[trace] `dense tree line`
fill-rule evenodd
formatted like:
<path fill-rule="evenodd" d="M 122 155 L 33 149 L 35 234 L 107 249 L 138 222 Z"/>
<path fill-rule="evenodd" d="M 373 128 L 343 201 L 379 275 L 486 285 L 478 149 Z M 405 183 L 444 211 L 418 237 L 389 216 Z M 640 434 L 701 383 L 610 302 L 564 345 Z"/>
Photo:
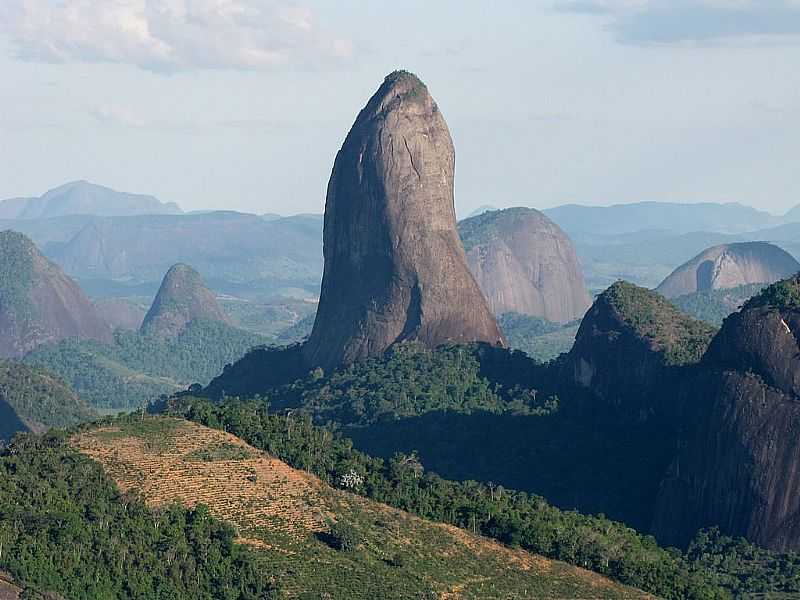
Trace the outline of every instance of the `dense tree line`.
<path fill-rule="evenodd" d="M 295 348 L 283 349 L 262 348 L 252 352 L 253 361 L 259 380 L 243 386 L 248 378 L 234 371 L 227 372 L 212 387 L 211 393 L 218 391 L 218 396 L 229 395 L 225 385 L 230 383 L 234 394 L 246 397 L 262 393 L 274 407 L 299 408 L 314 415 L 319 422 L 334 421 L 340 424 L 369 424 L 438 411 L 447 410 L 469 413 L 476 411 L 523 414 L 548 414 L 558 408 L 558 399 L 552 394 L 542 393 L 518 384 L 509 376 L 502 382 L 495 377 L 491 382 L 485 375 L 481 351 L 491 352 L 491 348 L 460 345 L 447 345 L 431 350 L 416 341 L 396 345 L 383 356 L 360 361 L 326 375 L 321 368 L 302 373 L 291 372 L 302 359 L 296 356 Z M 513 356 L 504 351 L 510 361 L 521 360 L 526 368 L 534 368 L 537 364 L 520 353 Z M 267 371 L 288 374 L 283 382 L 271 379 Z"/>
<path fill-rule="evenodd" d="M 800 592 L 800 580 L 797 575 L 798 557 L 760 551 L 760 560 L 743 567 L 742 562 L 712 558 L 727 552 L 719 547 L 729 543 L 755 551 L 745 541 L 707 535 L 699 537 L 689 554 L 659 547 L 654 539 L 602 516 L 588 516 L 555 508 L 540 497 L 486 483 L 449 481 L 425 470 L 415 455 L 398 455 L 388 461 L 368 456 L 354 449 L 351 441 L 328 430 L 313 425 L 309 417 L 271 414 L 265 401 L 228 400 L 221 403 L 186 396 L 171 400 L 171 410 L 207 426 L 224 429 L 277 456 L 295 467 L 313 472 L 327 482 L 430 519 L 457 525 L 539 554 L 593 570 L 616 580 L 667 598 L 724 598 L 743 589 L 742 579 L 758 591 Z"/>
<path fill-rule="evenodd" d="M 0 455 L 0 570 L 6 571 L 27 588 L 29 597 L 36 597 L 37 592 L 55 592 L 71 600 L 154 599 L 162 600 L 203 599 L 255 600 L 271 598 L 272 589 L 267 577 L 252 551 L 233 543 L 235 532 L 231 527 L 212 518 L 202 505 L 190 511 L 176 505 L 156 512 L 151 510 L 138 498 L 121 494 L 99 465 L 70 448 L 63 433 L 42 435 L 20 434 Z"/>

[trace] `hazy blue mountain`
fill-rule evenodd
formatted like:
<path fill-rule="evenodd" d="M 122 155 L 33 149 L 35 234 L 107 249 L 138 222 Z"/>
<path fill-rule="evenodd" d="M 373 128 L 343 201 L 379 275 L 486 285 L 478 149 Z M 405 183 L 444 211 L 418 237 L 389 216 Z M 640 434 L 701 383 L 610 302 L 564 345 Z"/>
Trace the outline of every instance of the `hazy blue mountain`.
<path fill-rule="evenodd" d="M 585 223 L 567 221 L 577 230 L 569 232 L 575 243 L 588 286 L 594 289 L 604 288 L 618 279 L 624 279 L 646 287 L 655 287 L 676 268 L 706 248 L 716 245 L 749 241 L 769 241 L 797 257 L 800 253 L 800 223 L 782 223 L 787 217 L 776 217 L 739 205 L 697 205 L 667 205 L 681 215 L 639 222 L 639 230 L 618 231 L 626 227 L 635 228 L 638 223 L 633 217 L 619 226 L 606 220 L 614 213 L 624 216 L 626 206 L 641 217 L 648 212 L 639 205 L 621 205 L 617 207 L 576 207 L 587 210 Z M 748 228 L 734 232 L 726 232 L 722 226 L 733 229 L 734 220 L 711 223 L 702 217 L 715 212 L 722 214 L 751 214 L 753 219 Z M 558 222 L 550 211 L 562 212 L 572 218 L 571 206 L 543 211 Z M 693 212 L 697 213 L 696 227 L 692 228 L 689 216 Z M 592 218 L 593 213 L 603 218 Z M 740 227 L 745 228 L 747 223 L 743 222 Z M 688 231 L 682 231 L 684 224 Z"/>
<path fill-rule="evenodd" d="M 84 181 L 76 181 L 58 187 L 37 198 L 14 198 L 0 202 L 0 218 L 13 219 L 38 219 L 76 215 L 115 216 L 126 216 L 148 214 L 178 214 L 182 212 L 176 203 L 163 203 L 153 196 L 120 192 Z"/>
<path fill-rule="evenodd" d="M 667 230 L 678 233 L 705 231 L 720 233 L 739 233 L 768 227 L 782 223 L 784 218 L 737 203 L 718 204 L 714 203 L 699 203 L 691 204 L 656 202 L 640 202 L 602 207 L 572 204 L 560 206 L 543 211 L 577 241 L 581 240 L 581 234 L 619 234 L 656 229 Z"/>
<path fill-rule="evenodd" d="M 76 234 L 88 224 L 96 221 L 102 217 L 80 215 L 42 219 L 0 219 L 0 230 L 14 229 L 32 239 L 46 254 L 50 245 L 56 246 L 67 242 L 73 238 Z"/>

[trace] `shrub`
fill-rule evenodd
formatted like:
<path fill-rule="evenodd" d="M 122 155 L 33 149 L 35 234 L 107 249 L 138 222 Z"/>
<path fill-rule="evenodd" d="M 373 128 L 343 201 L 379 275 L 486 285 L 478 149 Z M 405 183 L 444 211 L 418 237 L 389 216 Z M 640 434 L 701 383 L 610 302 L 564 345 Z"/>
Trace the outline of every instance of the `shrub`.
<path fill-rule="evenodd" d="M 357 548 L 361 541 L 361 537 L 357 529 L 352 524 L 341 521 L 335 523 L 331 526 L 330 533 L 333 547 L 342 552 L 354 552 Z"/>

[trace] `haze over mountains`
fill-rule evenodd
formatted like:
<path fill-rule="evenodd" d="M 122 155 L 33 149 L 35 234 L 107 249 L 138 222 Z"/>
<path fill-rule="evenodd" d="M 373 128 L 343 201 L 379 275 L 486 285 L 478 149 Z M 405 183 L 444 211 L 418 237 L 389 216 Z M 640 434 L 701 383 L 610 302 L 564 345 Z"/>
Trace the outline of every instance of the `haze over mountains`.
<path fill-rule="evenodd" d="M 197 268 L 217 291 L 239 295 L 248 291 L 302 297 L 315 296 L 322 278 L 322 215 L 261 216 L 223 211 L 181 214 L 178 209 L 147 196 L 120 193 L 79 181 L 46 193 L 47 202 L 37 201 L 24 218 L 8 218 L 21 215 L 19 200 L 9 201 L 0 226 L 25 233 L 68 274 L 88 283 L 93 295 L 137 296 L 137 289 L 124 287 L 142 285 L 139 291 L 153 298 L 164 272 L 174 263 L 186 262 Z M 794 254 L 800 253 L 800 224 L 795 222 L 796 209 L 780 217 L 737 204 L 693 204 L 646 202 L 605 207 L 569 205 L 543 210 L 568 236 L 575 246 L 588 287 L 598 291 L 620 278 L 653 288 L 673 270 L 710 246 L 747 241 L 769 241 Z"/>

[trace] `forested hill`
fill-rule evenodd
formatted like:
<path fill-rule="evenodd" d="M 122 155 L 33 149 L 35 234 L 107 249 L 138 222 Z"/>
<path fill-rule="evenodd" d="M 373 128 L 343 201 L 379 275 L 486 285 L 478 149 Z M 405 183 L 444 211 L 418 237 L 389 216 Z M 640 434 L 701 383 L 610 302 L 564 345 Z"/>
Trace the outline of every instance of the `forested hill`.
<path fill-rule="evenodd" d="M 243 356 L 253 347 L 264 342 L 262 337 L 216 321 L 195 320 L 190 323 L 177 336 L 169 337 L 117 330 L 112 344 L 70 339 L 54 345 L 41 347 L 24 357 L 26 363 L 49 369 L 67 381 L 90 405 L 101 408 L 131 409 L 165 394 L 171 394 L 194 383 L 206 384 L 228 364 L 234 362 Z"/>
<path fill-rule="evenodd" d="M 0 441 L 9 440 L 17 431 L 34 430 L 41 430 L 52 427 L 63 427 L 72 425 L 95 418 L 96 414 L 68 386 L 63 380 L 45 370 L 9 361 L 0 361 L 0 410 L 4 411 L 0 427 Z"/>

